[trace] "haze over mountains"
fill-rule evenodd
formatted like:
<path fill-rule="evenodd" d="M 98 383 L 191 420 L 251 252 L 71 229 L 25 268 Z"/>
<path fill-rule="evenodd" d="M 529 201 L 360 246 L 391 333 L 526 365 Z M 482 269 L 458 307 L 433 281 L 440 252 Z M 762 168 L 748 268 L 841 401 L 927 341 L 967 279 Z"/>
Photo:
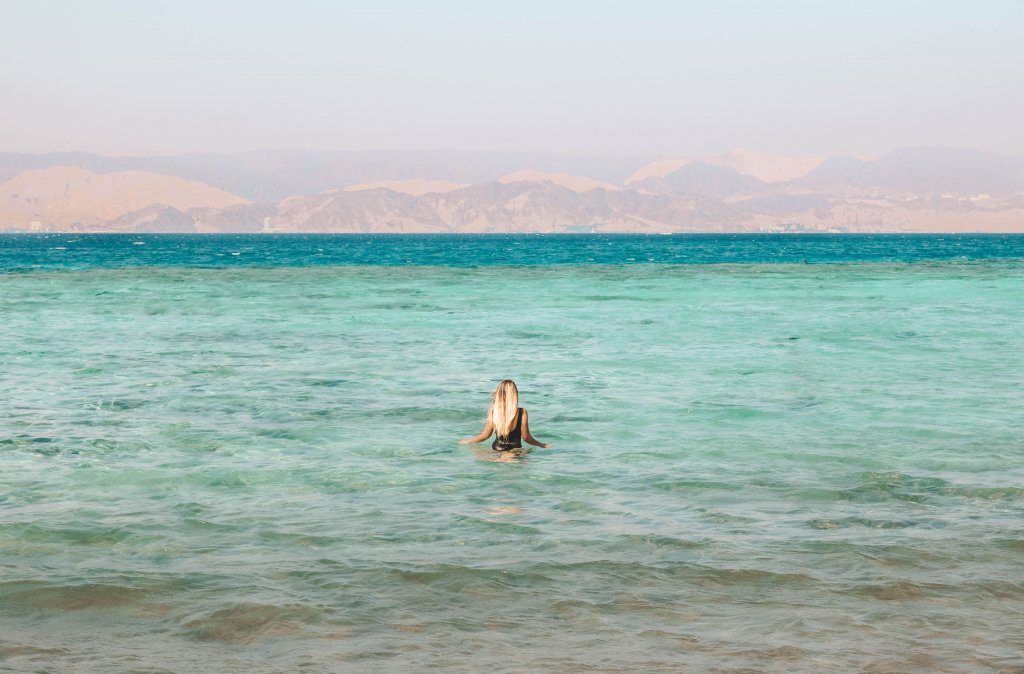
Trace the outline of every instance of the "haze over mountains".
<path fill-rule="evenodd" d="M 950 148 L 905 148 L 876 159 L 786 157 L 736 150 L 714 157 L 575 156 L 490 152 L 401 152 L 261 151 L 233 155 L 105 156 L 86 153 L 20 154 L 0 153 L 0 230 L 123 232 L 486 232 L 621 231 L 625 232 L 748 231 L 1024 231 L 1024 158 Z"/>

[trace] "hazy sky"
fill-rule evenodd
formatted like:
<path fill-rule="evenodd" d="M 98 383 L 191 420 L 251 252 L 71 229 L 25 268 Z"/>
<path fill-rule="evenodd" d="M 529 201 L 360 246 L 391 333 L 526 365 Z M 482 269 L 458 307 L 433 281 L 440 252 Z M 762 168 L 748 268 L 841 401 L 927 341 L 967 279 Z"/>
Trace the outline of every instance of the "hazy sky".
<path fill-rule="evenodd" d="M 289 147 L 344 149 L 491 149 L 603 154 L 702 155 L 739 147 L 776 153 L 872 155 L 907 145 L 946 145 L 1024 155 L 1024 3 L 1018 0 L 657 2 L 548 1 L 293 1 L 0 0 L 0 151 L 38 152 L 75 149 L 113 153 L 171 153 Z"/>

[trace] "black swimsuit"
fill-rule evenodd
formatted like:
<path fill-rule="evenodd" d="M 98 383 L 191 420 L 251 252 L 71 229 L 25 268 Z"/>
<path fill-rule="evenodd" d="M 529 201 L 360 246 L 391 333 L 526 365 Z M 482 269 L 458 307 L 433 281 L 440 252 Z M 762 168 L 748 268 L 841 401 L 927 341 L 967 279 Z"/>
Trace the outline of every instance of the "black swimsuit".
<path fill-rule="evenodd" d="M 521 439 L 521 430 L 520 428 L 522 416 L 522 408 L 518 408 L 517 412 L 515 425 L 508 435 L 504 437 L 496 434 L 496 438 L 492 444 L 492 449 L 499 451 L 507 451 L 515 449 L 522 448 Z"/>

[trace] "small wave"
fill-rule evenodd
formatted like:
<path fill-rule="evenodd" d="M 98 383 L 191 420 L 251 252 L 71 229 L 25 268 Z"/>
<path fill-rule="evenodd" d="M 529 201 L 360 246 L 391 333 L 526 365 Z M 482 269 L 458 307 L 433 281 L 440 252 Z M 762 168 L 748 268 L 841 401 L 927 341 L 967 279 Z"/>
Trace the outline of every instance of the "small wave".
<path fill-rule="evenodd" d="M 393 310 L 408 311 L 412 310 L 427 311 L 441 311 L 442 307 L 437 306 L 425 303 L 399 302 L 386 302 L 382 303 L 372 304 L 366 306 L 367 309 L 378 310 L 384 310 L 389 311 Z"/>
<path fill-rule="evenodd" d="M 21 644 L 6 642 L 0 642 L 0 663 L 6 658 L 33 658 L 37 657 L 41 658 L 66 655 L 71 652 L 67 649 L 61 648 L 42 648 Z"/>
<path fill-rule="evenodd" d="M 795 646 L 784 645 L 778 647 L 759 649 L 745 649 L 732 652 L 729 655 L 752 659 L 752 661 L 765 663 L 770 662 L 795 662 L 807 658 L 812 652 Z"/>
<path fill-rule="evenodd" d="M 549 418 L 549 423 L 556 424 L 554 423 L 573 422 L 582 422 L 589 423 L 602 420 L 600 418 L 595 416 L 562 414 L 557 414 Z"/>
<path fill-rule="evenodd" d="M 323 536 L 316 536 L 289 532 L 275 531 L 262 531 L 258 533 L 258 537 L 262 540 L 286 543 L 291 545 L 318 549 L 338 542 L 339 538 Z"/>
<path fill-rule="evenodd" d="M 285 440 L 301 440 L 302 436 L 298 433 L 292 430 L 285 428 L 264 428 L 254 430 L 255 435 L 274 439 Z"/>
<path fill-rule="evenodd" d="M 975 582 L 959 583 L 918 583 L 907 581 L 862 585 L 848 590 L 854 594 L 871 597 L 887 601 L 920 600 L 944 597 L 969 597 L 973 600 L 983 597 L 990 599 L 1005 600 L 1019 600 L 1024 597 L 1024 585 L 1015 582 L 1002 580 L 985 580 Z"/>
<path fill-rule="evenodd" d="M 926 598 L 937 586 L 931 586 L 904 581 L 884 584 L 870 585 L 859 588 L 856 593 L 887 601 L 912 600 Z"/>
<path fill-rule="evenodd" d="M 207 615 L 187 620 L 184 625 L 190 637 L 204 641 L 220 641 L 238 643 L 252 643 L 276 637 L 290 636 L 302 631 L 305 625 L 313 624 L 321 620 L 320 612 L 308 607 L 292 605 L 280 606 L 246 603 L 216 610 Z"/>
<path fill-rule="evenodd" d="M 520 586 L 527 587 L 535 587 L 547 585 L 554 581 L 547 572 L 550 565 L 540 564 L 533 566 L 526 570 L 514 570 L 499 568 L 484 568 L 444 564 L 436 564 L 428 568 L 402 569 L 392 568 L 387 571 L 388 575 L 399 578 L 403 581 L 432 586 L 447 590 L 460 592 L 469 587 L 480 584 L 502 587 Z"/>
<path fill-rule="evenodd" d="M 507 534 L 519 534 L 532 535 L 539 534 L 540 530 L 534 527 L 521 525 L 506 521 L 501 521 L 488 518 L 481 518 L 465 516 L 457 516 L 455 520 L 468 524 L 486 527 L 488 529 Z"/>
<path fill-rule="evenodd" d="M 636 296 L 620 295 L 588 295 L 580 297 L 582 300 L 596 302 L 619 301 L 650 301 L 646 298 Z"/>
<path fill-rule="evenodd" d="M 868 472 L 859 474 L 862 483 L 843 489 L 806 489 L 794 494 L 798 496 L 834 501 L 877 502 L 892 500 L 923 503 L 936 496 L 941 495 L 949 483 L 941 478 L 927 477 L 913 477 L 897 472 Z"/>
<path fill-rule="evenodd" d="M 663 481 L 648 481 L 649 477 L 643 477 L 643 484 L 646 489 L 670 492 L 691 492 L 701 490 L 723 490 L 730 491 L 736 488 L 735 484 L 727 482 L 711 480 L 687 479 L 683 479 Z"/>
<path fill-rule="evenodd" d="M 343 379 L 316 379 L 307 383 L 311 386 L 334 388 L 351 383 L 351 380 Z"/>
<path fill-rule="evenodd" d="M 702 567 L 699 576 L 705 585 L 722 586 L 782 587 L 808 584 L 818 582 L 811 576 L 800 573 L 783 573 L 751 568 L 722 569 Z"/>
<path fill-rule="evenodd" d="M 57 443 L 57 439 L 52 437 L 42 436 L 34 436 L 26 434 L 21 434 L 16 436 L 2 439 L 0 439 L 0 449 L 7 448 L 26 451 L 45 456 L 55 456 L 61 453 L 62 449 Z"/>

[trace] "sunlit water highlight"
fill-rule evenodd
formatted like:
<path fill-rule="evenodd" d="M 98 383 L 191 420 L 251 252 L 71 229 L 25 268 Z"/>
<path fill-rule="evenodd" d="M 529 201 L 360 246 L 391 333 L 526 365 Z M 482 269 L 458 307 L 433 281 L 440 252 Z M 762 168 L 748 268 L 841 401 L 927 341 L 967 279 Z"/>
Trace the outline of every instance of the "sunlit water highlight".
<path fill-rule="evenodd" d="M 465 267 L 404 265 L 107 268 L 131 238 L 85 267 L 0 274 L 0 670 L 77 672 L 508 671 L 1020 672 L 1024 666 L 1024 263 L 1011 255 L 941 261 L 811 264 L 579 264 Z M 491 387 L 504 376 L 518 380 L 535 436 L 555 444 L 512 463 L 454 441 L 478 431 Z"/>

